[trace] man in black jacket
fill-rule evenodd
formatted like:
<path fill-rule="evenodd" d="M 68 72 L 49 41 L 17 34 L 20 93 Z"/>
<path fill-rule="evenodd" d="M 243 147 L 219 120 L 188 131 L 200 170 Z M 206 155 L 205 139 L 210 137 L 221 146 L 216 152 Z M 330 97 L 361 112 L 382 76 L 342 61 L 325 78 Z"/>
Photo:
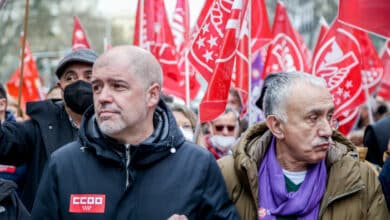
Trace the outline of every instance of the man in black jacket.
<path fill-rule="evenodd" d="M 50 100 L 28 103 L 27 110 L 30 120 L 20 123 L 4 123 L 0 128 L 0 162 L 7 164 L 19 165 L 23 163 L 27 163 L 27 169 L 24 189 L 22 189 L 21 198 L 28 210 L 31 210 L 40 179 L 45 165 L 51 153 L 63 145 L 76 139 L 83 111 L 92 103 L 92 90 L 89 82 L 92 72 L 92 65 L 98 56 L 94 51 L 87 49 L 81 49 L 72 52 L 62 59 L 56 69 L 56 74 L 59 80 L 58 85 L 64 92 L 64 102 L 60 100 Z"/>
<path fill-rule="evenodd" d="M 179 216 L 174 214 L 184 215 L 189 219 L 240 219 L 228 196 L 223 178 L 213 156 L 199 146 L 185 140 L 170 110 L 160 98 L 162 83 L 162 71 L 158 62 L 149 52 L 133 46 L 119 46 L 111 49 L 98 58 L 93 68 L 92 83 L 94 98 L 94 108 L 90 107 L 85 113 L 80 129 L 78 141 L 70 143 L 53 153 L 42 178 L 32 212 L 33 219 L 73 219 L 138 219 L 147 220 L 166 219 L 174 215 L 173 219 Z"/>

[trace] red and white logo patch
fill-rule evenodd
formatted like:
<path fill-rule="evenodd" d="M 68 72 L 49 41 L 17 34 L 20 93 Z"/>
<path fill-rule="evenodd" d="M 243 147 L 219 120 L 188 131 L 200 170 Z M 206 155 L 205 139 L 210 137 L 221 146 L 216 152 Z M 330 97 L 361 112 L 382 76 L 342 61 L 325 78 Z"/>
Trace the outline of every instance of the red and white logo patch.
<path fill-rule="evenodd" d="M 262 207 L 261 206 L 258 210 L 258 218 L 261 219 L 265 217 L 267 215 L 269 215 L 269 211 L 266 209 Z"/>
<path fill-rule="evenodd" d="M 105 201 L 106 195 L 104 194 L 71 194 L 70 197 L 69 212 L 74 213 L 104 213 L 105 211 Z"/>

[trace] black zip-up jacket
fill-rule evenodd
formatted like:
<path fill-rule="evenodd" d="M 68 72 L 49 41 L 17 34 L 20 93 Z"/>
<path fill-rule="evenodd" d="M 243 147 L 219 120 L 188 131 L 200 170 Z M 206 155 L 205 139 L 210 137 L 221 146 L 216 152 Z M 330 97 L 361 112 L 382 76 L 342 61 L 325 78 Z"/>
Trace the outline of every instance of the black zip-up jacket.
<path fill-rule="evenodd" d="M 27 112 L 31 119 L 21 123 L 5 123 L 0 126 L 0 162 L 6 164 L 18 165 L 26 163 L 27 167 L 25 180 L 25 184 L 21 192 L 21 198 L 27 209 L 31 210 L 42 173 L 45 165 L 50 156 L 50 154 L 60 147 L 77 139 L 77 130 L 71 124 L 62 102 L 57 100 L 46 100 L 43 101 L 28 103 L 27 108 Z"/>
<path fill-rule="evenodd" d="M 0 219 L 3 220 L 26 220 L 30 219 L 30 215 L 29 213 L 17 195 L 16 190 L 17 186 L 13 181 L 2 179 L 0 177 Z"/>
<path fill-rule="evenodd" d="M 34 205 L 32 213 L 33 219 L 70 219 L 74 220 L 83 219 L 130 219 L 151 220 L 166 219 L 174 214 L 184 214 L 190 219 L 239 219 L 236 209 L 229 199 L 223 178 L 215 160 L 211 154 L 201 147 L 186 141 L 177 126 L 172 114 L 161 100 L 154 115 L 154 133 L 143 142 L 138 145 L 121 145 L 101 133 L 96 123 L 93 108 L 88 109 L 84 116 L 79 132 L 80 140 L 69 144 L 53 153 L 42 179 Z"/>

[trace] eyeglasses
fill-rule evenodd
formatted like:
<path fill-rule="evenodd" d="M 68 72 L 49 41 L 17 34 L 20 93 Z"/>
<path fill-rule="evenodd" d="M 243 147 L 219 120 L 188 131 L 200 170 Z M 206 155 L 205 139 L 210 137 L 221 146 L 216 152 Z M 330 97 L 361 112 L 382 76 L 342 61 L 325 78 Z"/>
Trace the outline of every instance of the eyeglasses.
<path fill-rule="evenodd" d="M 230 132 L 234 131 L 235 127 L 234 125 L 214 125 L 215 130 L 218 132 L 221 132 L 225 129 L 223 128 L 228 128 L 226 129 Z"/>

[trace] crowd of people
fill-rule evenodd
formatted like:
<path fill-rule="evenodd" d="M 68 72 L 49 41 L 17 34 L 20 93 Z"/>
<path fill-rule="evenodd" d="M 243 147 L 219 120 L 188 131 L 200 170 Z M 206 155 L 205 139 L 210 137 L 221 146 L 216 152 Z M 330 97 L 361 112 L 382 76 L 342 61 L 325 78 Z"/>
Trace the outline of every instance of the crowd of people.
<path fill-rule="evenodd" d="M 0 219 L 216 219 L 390 219 L 390 160 L 386 156 L 390 154 L 390 116 L 387 109 L 388 103 L 381 101 L 377 106 L 376 123 L 369 123 L 362 107 L 361 119 L 347 138 L 337 131 L 333 100 L 324 80 L 313 75 L 300 72 L 277 73 L 269 75 L 265 80 L 261 96 L 256 103 L 264 113 L 265 120 L 249 127 L 246 118 L 242 117 L 243 105 L 237 90 L 230 89 L 226 110 L 214 120 L 200 125 L 196 113 L 185 105 L 177 103 L 162 93 L 162 68 L 151 53 L 134 46 L 116 46 L 100 55 L 89 49 L 81 49 L 71 52 L 60 60 L 55 72 L 59 82 L 51 90 L 46 100 L 27 103 L 25 117 L 19 118 L 7 108 L 10 102 L 3 87 L 0 88 Z"/>

